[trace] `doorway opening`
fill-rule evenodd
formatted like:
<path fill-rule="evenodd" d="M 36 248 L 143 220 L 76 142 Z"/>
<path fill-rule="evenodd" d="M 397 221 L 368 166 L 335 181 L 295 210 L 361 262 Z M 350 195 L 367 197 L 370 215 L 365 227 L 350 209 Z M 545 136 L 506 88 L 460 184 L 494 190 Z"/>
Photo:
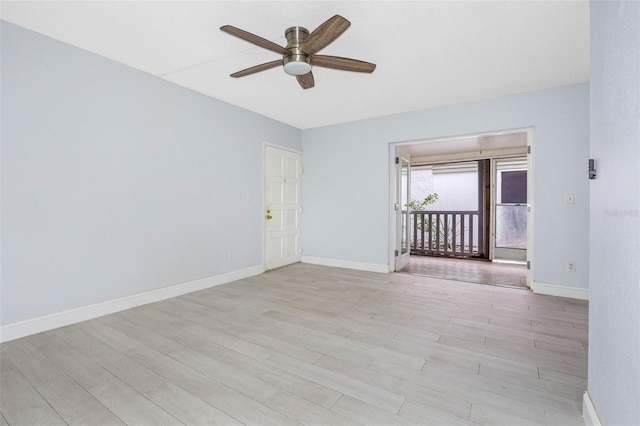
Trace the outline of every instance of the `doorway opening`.
<path fill-rule="evenodd" d="M 524 288 L 528 288 L 531 274 L 528 268 L 532 245 L 531 219 L 532 191 L 532 162 L 530 157 L 532 130 L 526 129 L 447 139 L 395 144 L 392 149 L 395 182 L 393 198 L 395 242 L 393 269 L 399 272 L 470 282 Z"/>

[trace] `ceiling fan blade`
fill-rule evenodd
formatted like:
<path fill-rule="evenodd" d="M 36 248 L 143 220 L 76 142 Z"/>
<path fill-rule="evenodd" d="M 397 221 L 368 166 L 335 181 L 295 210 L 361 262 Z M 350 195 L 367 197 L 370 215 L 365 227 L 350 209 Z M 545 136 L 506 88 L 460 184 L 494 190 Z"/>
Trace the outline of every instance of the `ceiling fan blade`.
<path fill-rule="evenodd" d="M 273 61 L 257 65 L 234 73 L 229 76 L 233 77 L 237 77 L 235 78 L 241 77 L 255 73 L 273 68 L 283 64 L 282 59 Z"/>
<path fill-rule="evenodd" d="M 338 37 L 350 26 L 350 22 L 346 19 L 339 15 L 335 15 L 316 28 L 304 41 L 300 46 L 301 50 L 310 55 L 312 55 L 319 51 L 331 43 Z"/>
<path fill-rule="evenodd" d="M 286 54 L 290 53 L 287 49 L 275 43 L 251 33 L 246 31 L 229 25 L 225 25 L 220 28 L 220 30 L 249 42 L 263 48 L 282 54 Z"/>
<path fill-rule="evenodd" d="M 310 63 L 314 66 L 357 72 L 371 73 L 375 70 L 376 66 L 375 64 L 350 58 L 322 55 L 315 55 L 310 58 Z"/>
<path fill-rule="evenodd" d="M 314 87 L 314 78 L 312 72 L 302 75 L 297 75 L 296 77 L 298 82 L 303 89 L 306 89 Z"/>

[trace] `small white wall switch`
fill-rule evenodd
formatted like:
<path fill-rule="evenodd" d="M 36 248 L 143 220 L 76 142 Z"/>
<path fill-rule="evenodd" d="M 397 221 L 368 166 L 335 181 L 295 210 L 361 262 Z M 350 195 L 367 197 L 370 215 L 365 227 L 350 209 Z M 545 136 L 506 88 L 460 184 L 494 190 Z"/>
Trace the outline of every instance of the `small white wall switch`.
<path fill-rule="evenodd" d="M 567 272 L 576 272 L 576 263 L 571 261 L 567 263 Z"/>
<path fill-rule="evenodd" d="M 232 259 L 232 250 L 228 250 L 228 259 Z"/>
<path fill-rule="evenodd" d="M 573 193 L 567 193 L 565 198 L 566 204 L 575 204 L 575 194 Z"/>

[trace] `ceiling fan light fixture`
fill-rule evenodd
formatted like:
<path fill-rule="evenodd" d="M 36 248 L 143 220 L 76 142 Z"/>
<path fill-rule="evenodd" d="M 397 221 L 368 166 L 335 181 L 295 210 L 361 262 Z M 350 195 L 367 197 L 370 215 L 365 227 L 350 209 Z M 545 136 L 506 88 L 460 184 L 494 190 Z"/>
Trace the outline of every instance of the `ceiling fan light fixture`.
<path fill-rule="evenodd" d="M 302 75 L 306 74 L 310 72 L 312 67 L 309 62 L 303 61 L 298 61 L 292 60 L 294 61 L 285 62 L 283 66 L 284 70 L 287 74 L 295 76 Z"/>

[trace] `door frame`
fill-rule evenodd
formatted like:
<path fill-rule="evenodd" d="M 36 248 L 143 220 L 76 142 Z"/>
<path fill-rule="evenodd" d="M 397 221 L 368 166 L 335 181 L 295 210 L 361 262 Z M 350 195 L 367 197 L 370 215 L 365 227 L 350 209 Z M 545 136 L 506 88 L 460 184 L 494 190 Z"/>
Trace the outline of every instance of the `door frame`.
<path fill-rule="evenodd" d="M 266 257 L 267 253 L 266 244 L 267 244 L 266 225 L 265 216 L 267 208 L 267 195 L 266 191 L 267 183 L 266 169 L 267 165 L 267 147 L 295 153 L 300 155 L 301 165 L 303 161 L 303 152 L 300 150 L 269 142 L 263 142 L 262 153 L 262 189 L 261 220 L 262 260 L 262 269 L 266 271 L 267 261 Z M 299 218 L 300 223 L 298 229 L 298 238 L 300 242 L 300 259 L 302 256 L 302 244 L 300 232 L 302 223 L 302 173 L 301 171 L 300 182 L 300 206 L 301 210 Z"/>
<path fill-rule="evenodd" d="M 529 191 L 528 187 L 529 181 L 528 154 L 521 155 L 512 157 L 496 158 L 491 158 L 491 181 L 490 212 L 489 259 L 493 260 L 497 258 L 496 250 L 499 249 L 496 245 L 497 234 L 497 204 L 498 194 L 497 190 L 498 178 L 498 173 L 497 168 L 499 160 L 524 159 L 527 167 L 527 203 L 525 204 L 527 207 L 527 223 L 528 221 L 528 210 L 530 206 L 529 199 Z M 527 258 L 526 256 L 524 260 L 513 260 L 517 262 L 526 262 Z M 500 258 L 508 262 L 509 258 Z M 528 243 L 525 252 L 525 256 L 528 248 Z M 527 233 L 527 243 L 529 236 L 527 231 Z"/>
<path fill-rule="evenodd" d="M 396 239 L 394 249 L 394 270 L 400 270 L 409 263 L 410 251 L 410 247 L 411 209 L 410 205 L 411 191 L 411 162 L 410 157 L 398 149 L 394 161 L 396 165 L 396 198 L 394 205 L 394 211 L 396 218 Z M 402 178 L 402 170 L 405 161 L 407 165 L 406 187 L 407 193 L 407 204 L 403 207 Z M 405 225 L 404 235 L 398 235 L 397 230 L 402 228 L 403 218 L 404 215 Z M 403 252 L 403 246 L 402 244 L 403 236 L 406 240 L 406 252 Z M 397 177 L 400 176 L 401 181 L 398 182 Z M 402 213 L 403 209 L 406 209 L 406 213 Z"/>
<path fill-rule="evenodd" d="M 395 163 L 396 149 L 405 145 L 411 145 L 477 137 L 510 133 L 525 133 L 528 148 L 527 161 L 527 199 L 528 203 L 527 230 L 527 284 L 530 289 L 535 277 L 535 234 L 534 230 L 535 224 L 535 164 L 534 159 L 535 151 L 533 126 L 520 128 L 486 131 L 477 133 L 424 139 L 410 141 L 390 142 L 388 151 L 389 159 L 389 209 L 388 264 L 390 273 L 395 271 L 395 258 L 394 254 L 396 238 L 396 221 L 394 205 L 396 198 L 397 185 Z M 483 158 L 470 156 L 469 161 Z M 460 161 L 459 156 L 454 156 L 456 161 Z M 512 153 L 504 157 L 513 156 Z M 443 162 L 441 157 L 438 162 Z M 492 258 L 492 252 L 489 257 Z"/>
<path fill-rule="evenodd" d="M 403 145 L 407 145 L 408 143 L 390 143 L 388 152 L 389 158 L 388 162 L 389 166 L 389 209 L 388 211 L 390 223 L 388 237 L 388 272 L 396 272 L 396 258 L 395 253 L 398 235 L 397 234 L 397 213 L 395 209 L 395 204 L 397 201 L 397 193 L 399 185 L 397 178 L 397 165 L 395 162 L 396 157 L 400 157 L 405 156 L 401 149 Z M 411 166 L 411 159 L 407 158 L 409 162 L 409 166 Z M 410 247 L 409 254 L 410 256 Z"/>

